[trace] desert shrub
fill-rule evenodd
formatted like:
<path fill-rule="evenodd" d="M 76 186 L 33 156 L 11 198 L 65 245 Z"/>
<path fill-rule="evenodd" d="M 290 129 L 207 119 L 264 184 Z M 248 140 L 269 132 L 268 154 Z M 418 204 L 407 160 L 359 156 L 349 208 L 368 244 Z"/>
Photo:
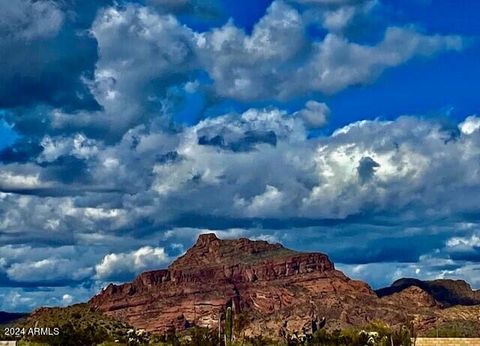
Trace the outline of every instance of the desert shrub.
<path fill-rule="evenodd" d="M 194 327 L 180 333 L 170 332 L 163 335 L 155 335 L 151 337 L 152 344 L 155 345 L 192 346 L 218 346 L 219 342 L 218 335 L 215 330 L 210 329 L 201 327 Z"/>
<path fill-rule="evenodd" d="M 250 322 L 250 320 L 247 314 L 243 313 L 238 313 L 240 314 L 236 314 L 236 316 L 234 320 L 234 331 L 235 335 L 238 339 L 242 334 L 244 330 L 248 325 Z"/>
<path fill-rule="evenodd" d="M 320 330 L 316 332 L 308 343 L 309 346 L 363 346 L 367 345 L 382 346 L 390 346 L 392 342 L 396 346 L 412 346 L 409 328 L 404 327 L 393 330 L 387 325 L 381 322 L 373 322 L 361 329 L 357 328 L 349 328 L 342 330 L 326 331 L 328 330 Z"/>
<path fill-rule="evenodd" d="M 312 340 L 309 342 L 313 345 L 331 345 L 334 340 L 335 336 L 334 336 L 327 331 L 328 330 L 321 329 L 316 332 L 313 336 Z"/>
<path fill-rule="evenodd" d="M 187 343 L 182 343 L 182 345 L 188 346 L 192 345 L 205 346 L 219 346 L 219 341 L 217 333 L 207 328 L 193 328 L 189 335 L 190 337 Z"/>
<path fill-rule="evenodd" d="M 100 312 L 86 304 L 79 304 L 64 308 L 55 308 L 43 309 L 33 315 L 25 320 L 17 324 L 18 327 L 27 329 L 37 326 L 47 327 L 51 329 L 58 328 L 61 334 L 57 335 L 41 335 L 33 336 L 29 334 L 24 335 L 22 342 L 33 342 L 42 343 L 50 345 L 80 345 L 84 346 L 101 344 L 109 341 L 112 342 L 117 339 L 126 344 L 128 340 L 127 332 L 131 327 L 110 317 L 104 315 Z"/>
<path fill-rule="evenodd" d="M 255 337 L 248 337 L 244 339 L 241 343 L 237 343 L 240 345 L 241 344 L 249 346 L 265 346 L 280 345 L 271 339 L 263 336 L 257 336 Z"/>
<path fill-rule="evenodd" d="M 92 325 L 86 325 L 79 328 L 70 323 L 63 324 L 60 334 L 57 336 L 50 335 L 38 336 L 33 337 L 32 341 L 43 343 L 54 346 L 81 346 L 98 345 L 107 339 L 108 335 L 106 331 L 102 329 L 98 330 Z"/>
<path fill-rule="evenodd" d="M 446 322 L 425 333 L 425 336 L 430 337 L 462 337 L 471 338 L 480 337 L 480 327 L 478 323 L 466 321 L 449 321 L 451 322 Z"/>

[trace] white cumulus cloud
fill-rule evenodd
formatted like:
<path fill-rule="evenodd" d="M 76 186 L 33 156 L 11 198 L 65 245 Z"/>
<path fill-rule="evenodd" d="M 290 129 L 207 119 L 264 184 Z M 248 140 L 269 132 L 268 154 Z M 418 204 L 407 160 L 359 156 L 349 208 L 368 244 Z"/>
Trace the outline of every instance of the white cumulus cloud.
<path fill-rule="evenodd" d="M 96 276 L 102 280 L 107 280 L 121 277 L 125 277 L 125 275 L 135 274 L 150 269 L 160 269 L 167 264 L 170 259 L 163 248 L 157 248 L 146 246 L 134 251 L 126 253 L 113 253 L 106 255 L 96 267 Z"/>

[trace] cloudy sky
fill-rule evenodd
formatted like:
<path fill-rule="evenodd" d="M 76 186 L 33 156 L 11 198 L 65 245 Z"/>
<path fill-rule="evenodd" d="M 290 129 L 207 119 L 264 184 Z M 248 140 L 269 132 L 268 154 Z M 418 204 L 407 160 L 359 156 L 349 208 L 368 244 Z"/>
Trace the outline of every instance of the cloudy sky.
<path fill-rule="evenodd" d="M 278 242 L 297 250 L 326 252 L 347 275 L 368 281 L 375 289 L 404 276 L 428 279 L 441 277 L 462 278 L 480 289 L 480 63 L 480 3 L 471 1 L 291 0 L 155 0 L 133 1 L 87 0 L 0 0 L 0 310 L 27 311 L 42 305 L 63 305 L 86 300 L 107 283 L 127 281 L 143 270 L 164 267 L 190 246 L 201 232 L 214 232 L 225 238 L 244 236 Z"/>

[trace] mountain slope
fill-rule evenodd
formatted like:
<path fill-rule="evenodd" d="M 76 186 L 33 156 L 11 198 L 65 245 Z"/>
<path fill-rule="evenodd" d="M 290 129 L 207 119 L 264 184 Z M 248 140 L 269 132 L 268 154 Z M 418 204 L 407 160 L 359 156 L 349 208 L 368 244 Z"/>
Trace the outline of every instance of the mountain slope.
<path fill-rule="evenodd" d="M 75 346 L 98 345 L 105 341 L 123 340 L 125 342 L 128 338 L 128 330 L 132 327 L 125 323 L 114 319 L 93 308 L 87 304 L 83 303 L 61 308 L 39 308 L 27 317 L 14 323 L 16 327 L 28 331 L 23 336 L 24 340 L 34 342 L 43 345 L 71 345 Z M 47 332 L 31 334 L 28 332 L 38 327 Z"/>
<path fill-rule="evenodd" d="M 167 269 L 142 273 L 133 282 L 117 286 L 110 285 L 91 300 L 90 304 L 109 315 L 119 318 L 137 327 L 160 333 L 174 327 L 178 330 L 193 325 L 214 327 L 217 323 L 218 315 L 229 304 L 237 313 L 248 316 L 248 331 L 254 333 L 260 325 L 276 334 L 283 320 L 287 319 L 292 327 L 299 329 L 315 315 L 328 316 L 333 324 L 339 325 L 364 322 L 368 316 L 376 314 L 368 305 L 368 301 L 379 300 L 376 295 L 367 284 L 350 279 L 337 270 L 326 255 L 319 253 L 301 253 L 286 249 L 282 245 L 245 239 L 231 240 L 220 240 L 213 233 L 199 236 L 197 243 Z M 365 309 L 349 310 L 360 300 L 367 303 Z"/>
<path fill-rule="evenodd" d="M 29 314 L 23 313 L 12 313 L 1 311 L 0 312 L 0 325 L 3 324 L 7 324 L 13 322 L 22 318 L 28 315 Z"/>
<path fill-rule="evenodd" d="M 409 278 L 396 280 L 391 286 L 375 291 L 381 297 L 386 297 L 403 291 L 412 287 L 417 287 L 428 293 L 430 295 L 439 303 L 444 306 L 465 305 L 476 305 L 480 304 L 480 291 L 474 291 L 469 284 L 462 280 L 458 280 L 442 279 L 430 281 L 425 281 Z"/>

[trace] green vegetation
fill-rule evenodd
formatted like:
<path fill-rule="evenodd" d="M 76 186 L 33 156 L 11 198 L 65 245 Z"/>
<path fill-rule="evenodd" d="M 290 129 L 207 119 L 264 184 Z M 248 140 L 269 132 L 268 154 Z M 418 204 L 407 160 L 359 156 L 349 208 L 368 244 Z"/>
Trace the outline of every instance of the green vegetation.
<path fill-rule="evenodd" d="M 472 321 L 461 320 L 457 321 L 444 322 L 431 330 L 424 335 L 430 337 L 455 337 L 476 338 L 480 337 L 480 331 L 479 324 Z"/>
<path fill-rule="evenodd" d="M 81 305 L 69 308 L 57 315 L 55 310 L 41 313 L 38 325 L 49 326 L 59 326 L 61 333 L 56 336 L 45 336 L 25 337 L 19 342 L 19 346 L 42 346 L 46 345 L 79 346 L 99 345 L 104 346 L 122 345 L 129 346 L 152 345 L 165 346 L 169 345 L 178 346 L 216 346 L 220 345 L 241 346 L 291 346 L 295 345 L 314 346 L 367 346 L 371 345 L 380 346 L 411 346 L 411 333 L 406 327 L 393 330 L 386 325 L 380 322 L 371 323 L 362 329 L 352 328 L 342 330 L 328 331 L 324 329 L 317 330 L 308 340 L 291 340 L 287 342 L 276 341 L 263 336 L 251 337 L 242 337 L 237 335 L 231 338 L 220 335 L 217 331 L 198 327 L 189 329 L 181 333 L 170 332 L 162 336 L 148 334 L 142 331 L 132 329 L 125 325 L 102 315 L 86 306 Z M 23 325 L 27 328 L 32 321 L 30 320 Z"/>
<path fill-rule="evenodd" d="M 412 346 L 410 329 L 405 327 L 392 329 L 382 322 L 375 322 L 368 325 L 363 328 L 351 328 L 343 330 L 328 331 L 324 329 L 317 330 L 312 337 L 307 340 L 301 341 L 294 341 L 290 340 L 288 343 L 267 338 L 268 337 L 258 336 L 254 338 L 248 337 L 238 337 L 229 344 L 232 346 L 291 346 L 295 345 L 312 346 L 389 346 Z M 155 345 L 196 346 L 208 346 L 229 345 L 222 340 L 220 341 L 217 333 L 206 328 L 193 328 L 181 334 L 176 335 L 168 340 L 164 337 L 161 339 L 156 339 Z"/>
<path fill-rule="evenodd" d="M 84 303 L 66 308 L 43 309 L 27 319 L 19 321 L 16 327 L 29 329 L 38 326 L 43 328 L 60 329 L 58 335 L 25 335 L 19 339 L 19 346 L 44 346 L 48 345 L 79 346 L 99 345 L 104 346 L 138 346 L 142 345 L 175 346 L 301 346 L 412 346 L 413 328 L 404 326 L 393 328 L 380 321 L 371 323 L 360 328 L 353 327 L 340 330 L 328 330 L 316 327 L 314 334 L 300 335 L 295 338 L 287 338 L 283 341 L 275 340 L 264 336 L 246 337 L 243 332 L 244 328 L 248 323 L 247 317 L 242 314 L 234 315 L 232 307 L 227 307 L 223 316 L 219 317 L 223 327 L 219 330 L 213 330 L 206 328 L 195 327 L 179 333 L 172 331 L 162 336 L 149 334 L 144 331 L 134 329 L 127 325 L 103 314 Z M 432 337 L 479 337 L 480 332 L 477 324 L 464 321 L 455 321 L 442 324 L 424 335 Z M 3 337 L 0 330 L 0 341 Z"/>
<path fill-rule="evenodd" d="M 165 346 L 169 346 L 173 345 L 178 346 L 218 346 L 220 345 L 225 346 L 224 336 L 220 339 L 216 332 L 207 328 L 192 328 L 188 330 L 172 337 L 167 335 L 161 337 L 153 336 L 151 345 Z M 230 342 L 230 346 L 283 346 L 283 344 L 264 337 L 259 336 L 254 338 L 244 337 L 246 338 L 239 338 Z"/>
<path fill-rule="evenodd" d="M 367 345 L 384 346 L 389 346 L 393 345 L 398 346 L 408 346 L 412 345 L 411 339 L 412 337 L 412 333 L 409 328 L 404 326 L 396 329 L 392 329 L 387 325 L 381 322 L 373 322 L 361 328 L 349 328 L 342 330 L 328 331 L 323 329 L 316 332 L 310 342 L 306 343 L 306 345 L 339 346 L 363 346 Z"/>
<path fill-rule="evenodd" d="M 37 345 L 74 345 L 82 346 L 97 345 L 103 342 L 108 341 L 114 342 L 116 340 L 127 341 L 127 333 L 129 329 L 128 325 L 106 316 L 85 304 L 79 304 L 66 308 L 46 308 L 33 314 L 33 316 L 15 324 L 18 331 L 16 340 L 20 340 L 20 345 L 26 345 L 30 346 Z M 0 331 L 0 338 L 7 339 L 4 334 L 5 330 Z M 34 332 L 36 327 L 48 332 Z"/>

